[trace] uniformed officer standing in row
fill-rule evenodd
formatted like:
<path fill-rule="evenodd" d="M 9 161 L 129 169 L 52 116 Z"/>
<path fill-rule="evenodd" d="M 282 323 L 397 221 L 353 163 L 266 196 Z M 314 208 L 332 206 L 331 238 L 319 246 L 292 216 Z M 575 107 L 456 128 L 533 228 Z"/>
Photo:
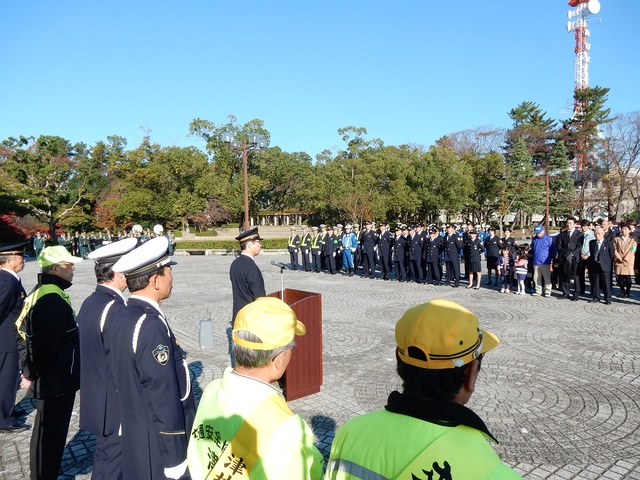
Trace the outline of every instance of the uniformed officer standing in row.
<path fill-rule="evenodd" d="M 417 231 L 415 226 L 411 225 L 409 228 L 410 237 L 409 238 L 409 259 L 410 275 L 412 280 L 417 283 L 423 283 L 423 272 L 421 264 L 423 258 L 424 240 Z"/>
<path fill-rule="evenodd" d="M 444 243 L 444 255 L 446 267 L 446 285 L 450 285 L 453 281 L 453 287 L 459 287 L 460 281 L 460 251 L 463 247 L 463 242 L 461 238 L 455 230 L 455 225 L 449 224 L 447 227 L 447 234 Z"/>
<path fill-rule="evenodd" d="M 0 433 L 12 433 L 28 430 L 28 426 L 19 424 L 13 414 L 20 377 L 18 346 L 15 323 L 22 310 L 26 294 L 18 274 L 23 270 L 25 263 L 23 252 L 26 242 L 18 244 L 8 245 L 0 248 Z"/>
<path fill-rule="evenodd" d="M 92 475 L 92 480 L 122 480 L 122 446 L 118 431 L 120 427 L 120 417 L 116 390 L 112 375 L 108 370 L 104 337 L 115 317 L 127 305 L 123 293 L 127 286 L 124 274 L 113 272 L 112 267 L 123 255 L 137 247 L 137 238 L 126 238 L 120 241 L 106 245 L 88 254 L 88 258 L 95 261 L 94 271 L 96 276 L 97 284 L 95 291 L 84 301 L 78 315 L 78 325 L 80 337 L 81 379 L 80 427 L 97 436 Z"/>
<path fill-rule="evenodd" d="M 312 227 L 311 244 L 311 249 L 312 261 L 313 265 L 312 268 L 315 273 L 319 273 L 321 270 L 322 242 L 321 244 L 322 237 L 318 232 L 318 227 L 314 226 Z"/>
<path fill-rule="evenodd" d="M 105 339 L 108 350 L 108 365 L 113 373 L 120 407 L 123 456 L 123 478 L 140 480 L 175 479 L 188 479 L 186 451 L 195 412 L 195 406 L 185 352 L 180 348 L 161 308 L 160 303 L 170 297 L 172 288 L 172 271 L 167 238 L 157 236 L 124 256 L 113 267 L 113 272 L 126 274 L 128 288 L 132 294 L 126 307 L 118 313 Z"/>
<path fill-rule="evenodd" d="M 406 279 L 406 262 L 405 257 L 406 243 L 406 239 L 403 234 L 402 227 L 398 226 L 396 229 L 392 255 L 394 274 L 394 279 L 400 282 L 404 282 Z"/>
<path fill-rule="evenodd" d="M 311 242 L 311 236 L 306 225 L 302 225 L 302 233 L 300 241 L 301 264 L 302 262 L 301 269 L 306 272 L 310 271 L 311 269 L 309 261 L 309 257 Z"/>
<path fill-rule="evenodd" d="M 386 281 L 390 279 L 392 263 L 391 257 L 394 240 L 394 238 L 388 230 L 388 224 L 383 221 L 380 225 L 379 246 L 378 250 L 381 268 L 381 278 Z"/>
<path fill-rule="evenodd" d="M 428 280 L 434 285 L 440 285 L 442 276 L 442 252 L 444 248 L 443 245 L 444 244 L 443 237 L 439 235 L 438 229 L 434 226 L 431 226 L 429 232 L 429 241 L 425 248 L 425 256 L 428 273 Z"/>
<path fill-rule="evenodd" d="M 290 234 L 288 244 L 288 249 L 290 256 L 290 262 L 292 270 L 298 270 L 298 253 L 300 241 L 300 237 L 297 233 L 297 230 L 295 226 L 290 226 Z"/>
<path fill-rule="evenodd" d="M 362 235 L 361 246 L 362 246 L 363 266 L 364 270 L 363 277 L 374 278 L 375 272 L 375 252 L 378 242 L 378 237 L 372 227 L 372 222 L 368 221 L 365 224 L 365 230 Z"/>
<path fill-rule="evenodd" d="M 323 252 L 328 273 L 334 275 L 337 273 L 336 268 L 336 264 L 335 260 L 337 253 L 337 248 L 338 242 L 337 238 L 334 233 L 334 227 L 329 227 L 328 232 L 323 241 Z"/>
<path fill-rule="evenodd" d="M 357 245 L 356 250 L 354 253 L 354 269 L 357 270 L 359 266 L 362 266 L 362 244 L 361 244 L 363 232 L 361 230 L 359 224 L 355 223 L 357 224 L 353 224 L 353 231 L 356 237 L 356 241 Z"/>

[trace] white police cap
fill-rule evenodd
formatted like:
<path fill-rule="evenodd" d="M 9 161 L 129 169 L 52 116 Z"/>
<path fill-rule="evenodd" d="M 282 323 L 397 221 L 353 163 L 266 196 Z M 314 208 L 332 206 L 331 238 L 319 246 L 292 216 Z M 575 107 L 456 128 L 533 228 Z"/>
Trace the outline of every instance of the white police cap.
<path fill-rule="evenodd" d="M 168 238 L 164 237 L 156 237 L 146 242 L 137 248 L 124 255 L 113 267 L 113 272 L 124 273 L 127 278 L 132 279 L 141 277 L 155 272 L 168 265 L 175 265 L 168 255 L 168 249 L 169 243 Z"/>
<path fill-rule="evenodd" d="M 162 234 L 164 230 L 162 225 L 158 224 L 156 224 L 153 228 L 154 233 L 158 236 Z"/>
<path fill-rule="evenodd" d="M 86 257 L 95 261 L 95 263 L 100 264 L 115 263 L 124 255 L 132 250 L 136 247 L 138 240 L 139 239 L 131 237 L 105 245 L 91 252 Z"/>

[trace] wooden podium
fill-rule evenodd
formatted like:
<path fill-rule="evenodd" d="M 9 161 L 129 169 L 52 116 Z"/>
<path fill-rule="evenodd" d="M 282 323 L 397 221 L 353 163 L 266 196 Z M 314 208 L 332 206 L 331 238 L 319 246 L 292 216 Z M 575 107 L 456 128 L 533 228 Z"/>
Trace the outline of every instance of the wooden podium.
<path fill-rule="evenodd" d="M 322 294 L 291 289 L 284 289 L 284 300 L 281 291 L 271 293 L 267 296 L 279 298 L 289 305 L 295 313 L 297 317 L 306 327 L 306 335 L 294 337 L 298 347 L 292 350 L 292 357 L 287 369 L 281 381 L 284 385 L 285 397 L 287 401 L 296 399 L 319 392 L 323 381 L 322 374 Z"/>

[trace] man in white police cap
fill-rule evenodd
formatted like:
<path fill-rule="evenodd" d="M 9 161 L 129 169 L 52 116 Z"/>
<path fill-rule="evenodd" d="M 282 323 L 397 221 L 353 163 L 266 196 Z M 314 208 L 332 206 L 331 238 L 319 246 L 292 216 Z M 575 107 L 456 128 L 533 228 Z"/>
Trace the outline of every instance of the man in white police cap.
<path fill-rule="evenodd" d="M 109 350 L 108 364 L 113 375 L 118 393 L 121 421 L 123 478 L 140 480 L 151 479 L 175 479 L 188 478 L 186 455 L 187 444 L 195 410 L 185 352 L 180 348 L 159 304 L 170 296 L 172 288 L 172 263 L 167 253 L 168 245 L 167 237 L 158 237 L 150 240 L 121 258 L 113 267 L 113 272 L 125 274 L 131 296 L 126 307 L 116 315 L 105 341 Z"/>
<path fill-rule="evenodd" d="M 95 262 L 94 270 L 97 282 L 96 290 L 84 301 L 77 317 L 80 336 L 81 378 L 80 427 L 96 435 L 96 442 L 92 478 L 96 480 L 105 479 L 122 479 L 122 449 L 119 434 L 120 418 L 117 400 L 117 393 L 111 375 L 108 371 L 105 344 L 104 340 L 115 317 L 126 305 L 123 293 L 127 287 L 125 274 L 113 272 L 113 265 L 124 255 L 135 248 L 137 244 L 137 238 L 126 238 L 117 242 L 106 245 L 88 254 L 88 258 Z"/>

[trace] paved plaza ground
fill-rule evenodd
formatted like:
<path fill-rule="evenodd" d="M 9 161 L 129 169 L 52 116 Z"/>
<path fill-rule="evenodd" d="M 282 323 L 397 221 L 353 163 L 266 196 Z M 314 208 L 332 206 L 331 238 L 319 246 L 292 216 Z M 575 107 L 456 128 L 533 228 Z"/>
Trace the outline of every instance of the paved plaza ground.
<path fill-rule="evenodd" d="M 468 405 L 480 415 L 501 444 L 494 447 L 501 458 L 528 479 L 640 479 L 640 292 L 635 285 L 630 299 L 615 299 L 611 305 L 559 300 L 556 290 L 551 298 L 502 294 L 495 290 L 440 287 L 289 271 L 284 271 L 284 287 L 322 293 L 323 304 L 323 341 L 324 383 L 321 392 L 289 403 L 293 411 L 301 414 L 313 428 L 319 449 L 327 455 L 335 430 L 351 417 L 384 407 L 389 392 L 400 387 L 394 367 L 394 324 L 410 306 L 439 297 L 455 300 L 475 313 L 483 326 L 498 335 L 502 343 L 485 357 L 475 393 Z M 173 294 L 162 306 L 181 345 L 187 350 L 197 399 L 210 380 L 220 377 L 229 362 L 226 331 L 230 320 L 232 299 L 228 272 L 233 256 L 176 256 Z M 78 429 L 78 402 L 77 398 L 64 457 L 62 479 L 89 479 L 94 441 L 90 434 Z M 27 479 L 30 432 L 0 435 L 0 480 Z M 76 311 L 95 286 L 91 261 L 78 264 L 73 286 L 69 290 Z M 268 293 L 281 289 L 281 271 L 271 261 L 288 261 L 288 254 L 258 256 Z M 214 350 L 201 350 L 198 332 L 200 319 L 209 315 L 214 321 Z M 18 406 L 28 424 L 34 424 L 33 404 L 20 391 Z M 28 291 L 35 284 L 37 265 L 30 259 L 21 277 Z"/>

